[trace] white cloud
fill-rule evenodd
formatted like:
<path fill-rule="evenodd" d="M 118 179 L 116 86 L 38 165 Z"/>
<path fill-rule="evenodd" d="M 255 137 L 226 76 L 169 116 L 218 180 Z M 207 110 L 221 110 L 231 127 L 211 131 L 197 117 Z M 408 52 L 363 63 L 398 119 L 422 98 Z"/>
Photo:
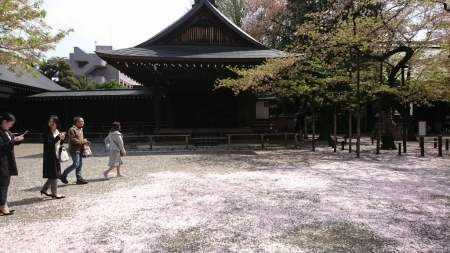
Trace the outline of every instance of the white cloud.
<path fill-rule="evenodd" d="M 47 53 L 47 57 L 57 56 L 62 57 L 68 57 L 75 47 L 79 47 L 84 50 L 90 52 L 95 50 L 95 42 L 99 45 L 112 45 L 115 49 L 131 47 L 135 46 L 147 40 L 183 16 L 192 6 L 194 0 L 152 0 L 148 1 L 136 0 L 119 1 L 95 0 L 80 0 L 76 1 L 64 0 L 45 0 L 43 7 L 47 12 L 46 22 L 53 28 L 54 32 L 60 29 L 64 29 L 73 28 L 75 31 L 68 36 L 61 42 L 57 45 L 55 50 Z"/>

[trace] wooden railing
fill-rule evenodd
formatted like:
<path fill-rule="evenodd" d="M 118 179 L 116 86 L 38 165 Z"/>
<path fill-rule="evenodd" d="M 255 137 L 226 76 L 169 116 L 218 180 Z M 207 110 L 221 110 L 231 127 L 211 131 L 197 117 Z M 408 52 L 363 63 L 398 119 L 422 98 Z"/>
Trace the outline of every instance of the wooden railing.
<path fill-rule="evenodd" d="M 284 137 L 284 143 L 286 147 L 288 144 L 288 135 L 293 137 L 292 141 L 295 148 L 298 148 L 297 141 L 297 133 L 262 133 L 260 134 L 227 134 L 227 137 L 217 137 L 213 136 L 209 137 L 193 137 L 189 134 L 181 134 L 159 135 L 124 135 L 125 142 L 132 143 L 132 139 L 139 140 L 142 144 L 149 143 L 150 150 L 153 150 L 153 141 L 159 138 L 164 138 L 165 140 L 174 138 L 183 139 L 183 141 L 171 142 L 171 144 L 180 145 L 184 145 L 187 150 L 190 144 L 201 139 L 202 140 L 227 140 L 228 142 L 227 149 L 230 149 L 232 144 L 232 137 L 260 137 L 261 148 L 266 148 L 266 143 L 270 142 L 265 138 L 268 136 L 279 136 Z"/>

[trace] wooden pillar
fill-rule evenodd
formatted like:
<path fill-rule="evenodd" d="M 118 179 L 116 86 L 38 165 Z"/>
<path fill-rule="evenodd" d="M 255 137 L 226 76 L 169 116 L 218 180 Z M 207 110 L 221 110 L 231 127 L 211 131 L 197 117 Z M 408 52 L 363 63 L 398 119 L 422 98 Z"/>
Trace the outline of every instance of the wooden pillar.
<path fill-rule="evenodd" d="M 308 130 L 307 117 L 305 113 L 304 120 L 304 139 L 307 140 L 308 138 Z"/>
<path fill-rule="evenodd" d="M 70 118 L 68 114 L 68 103 L 67 99 L 64 99 L 64 115 L 65 129 L 64 131 L 68 130 L 71 126 L 72 126 L 73 122 Z"/>
<path fill-rule="evenodd" d="M 173 110 L 173 106 L 172 95 L 170 91 L 166 94 L 167 112 L 167 128 L 174 128 L 174 124 L 173 119 L 174 115 Z"/>
<path fill-rule="evenodd" d="M 159 131 L 160 129 L 161 122 L 160 121 L 160 96 L 161 96 L 159 88 L 160 88 L 159 85 L 160 80 L 159 79 L 157 76 L 155 76 L 154 81 L 154 90 L 155 94 L 154 105 L 154 117 L 155 131 Z"/>

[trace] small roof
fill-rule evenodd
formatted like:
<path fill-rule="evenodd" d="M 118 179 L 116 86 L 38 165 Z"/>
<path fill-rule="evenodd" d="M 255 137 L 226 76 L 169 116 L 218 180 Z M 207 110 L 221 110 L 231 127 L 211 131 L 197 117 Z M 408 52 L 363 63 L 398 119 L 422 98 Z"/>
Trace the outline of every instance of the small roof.
<path fill-rule="evenodd" d="M 6 65 L 0 65 L 0 83 L 12 85 L 15 87 L 20 87 L 25 88 L 42 91 L 62 91 L 67 89 L 57 84 L 36 70 L 31 73 L 24 70 L 22 75 L 18 76 L 14 73 L 9 70 Z"/>
<path fill-rule="evenodd" d="M 154 94 L 153 90 L 147 89 L 114 89 L 110 90 L 74 90 L 58 91 L 46 92 L 25 97 L 28 99 L 43 99 L 41 98 L 50 99 L 54 99 L 77 98 L 112 97 L 129 97 L 150 96 Z"/>

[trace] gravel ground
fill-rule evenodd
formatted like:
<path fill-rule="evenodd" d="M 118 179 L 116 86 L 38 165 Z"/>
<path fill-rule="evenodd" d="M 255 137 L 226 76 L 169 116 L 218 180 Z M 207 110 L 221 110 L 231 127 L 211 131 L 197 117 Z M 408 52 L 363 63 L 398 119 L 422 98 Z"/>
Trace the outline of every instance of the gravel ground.
<path fill-rule="evenodd" d="M 112 172 L 110 180 L 104 180 L 102 173 L 107 167 L 107 155 L 102 144 L 92 144 L 94 156 L 84 160 L 83 174 L 90 184 L 76 185 L 73 171 L 69 176 L 69 185 L 59 184 L 59 191 L 68 198 L 57 200 L 40 196 L 39 191 L 45 181 L 42 177 L 42 144 L 23 144 L 15 148 L 20 175 L 12 178 L 9 195 L 9 205 L 17 212 L 13 215 L 0 217 L 1 244 L 5 252 L 246 252 L 450 252 L 450 153 L 444 150 L 444 157 L 437 157 L 437 151 L 427 148 L 426 157 L 421 157 L 416 143 L 410 143 L 408 153 L 398 157 L 397 151 L 383 151 L 379 156 L 366 138 L 359 158 L 346 150 L 334 152 L 327 144 L 318 142 L 316 152 L 311 151 L 309 142 L 299 143 L 303 147 L 297 150 L 280 148 L 227 150 L 223 148 L 159 149 L 155 151 L 129 150 L 121 171 L 128 177 L 116 178 Z"/>

